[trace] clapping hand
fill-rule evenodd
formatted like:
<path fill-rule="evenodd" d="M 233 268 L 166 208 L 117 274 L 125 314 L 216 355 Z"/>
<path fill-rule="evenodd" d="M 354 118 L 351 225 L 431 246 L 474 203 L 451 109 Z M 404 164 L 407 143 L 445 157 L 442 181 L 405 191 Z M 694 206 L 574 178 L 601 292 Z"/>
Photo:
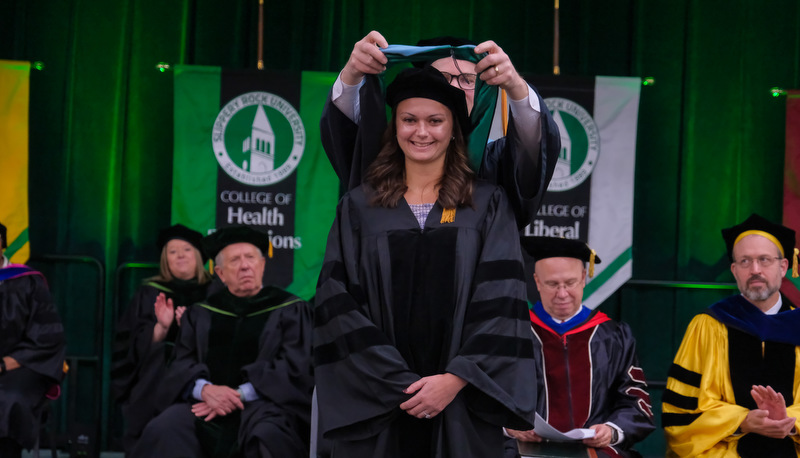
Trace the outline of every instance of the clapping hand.
<path fill-rule="evenodd" d="M 756 433 L 767 437 L 779 439 L 787 437 L 792 431 L 795 424 L 796 418 L 787 416 L 785 401 L 782 394 L 776 392 L 771 387 L 767 387 L 756 385 L 751 389 L 751 395 L 756 402 L 758 408 L 749 412 L 740 426 L 741 431 L 745 433 Z"/>
<path fill-rule="evenodd" d="M 154 306 L 154 310 L 157 322 L 154 327 L 152 342 L 158 342 L 164 340 L 175 317 L 174 305 L 172 299 L 167 299 L 165 293 L 160 293 L 157 297 Z"/>

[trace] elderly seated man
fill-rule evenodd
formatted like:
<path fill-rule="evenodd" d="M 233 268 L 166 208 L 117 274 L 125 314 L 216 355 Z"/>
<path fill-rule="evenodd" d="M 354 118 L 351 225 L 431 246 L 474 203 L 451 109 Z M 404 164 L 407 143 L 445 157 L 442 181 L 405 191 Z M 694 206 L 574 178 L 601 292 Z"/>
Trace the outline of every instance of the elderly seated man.
<path fill-rule="evenodd" d="M 176 402 L 149 423 L 131 457 L 227 457 L 231 456 L 289 458 L 307 456 L 313 379 L 311 360 L 311 312 L 307 303 L 280 288 L 261 285 L 266 261 L 264 255 L 269 246 L 267 235 L 245 226 L 222 228 L 203 241 L 207 254 L 215 259 L 215 271 L 226 288 L 188 309 L 182 319 L 179 342 L 159 395 Z"/>
<path fill-rule="evenodd" d="M 7 458 L 19 457 L 23 448 L 30 448 L 34 446 L 39 425 L 39 413 L 48 390 L 63 379 L 63 366 L 65 355 L 65 342 L 63 328 L 50 295 L 46 282 L 42 274 L 24 265 L 10 264 L 3 251 L 7 248 L 7 228 L 0 223 L 0 457 Z"/>
<path fill-rule="evenodd" d="M 582 304 L 587 272 L 584 263 L 589 263 L 589 275 L 593 276 L 593 265 L 601 260 L 584 242 L 562 238 L 542 237 L 525 237 L 521 240 L 523 248 L 535 259 L 534 279 L 541 298 L 530 311 L 531 326 L 534 336 L 534 354 L 538 367 L 535 387 L 538 391 L 537 411 L 549 425 L 562 432 L 578 428 L 594 429 L 594 436 L 575 443 L 562 444 L 544 441 L 535 428 L 528 431 L 505 430 L 508 435 L 518 440 L 526 456 L 568 456 L 635 457 L 641 456 L 632 447 L 655 429 L 651 404 L 643 371 L 639 365 L 634 337 L 628 325 L 611 319 L 599 310 L 592 310 Z M 518 456 L 513 447 L 505 456 Z"/>

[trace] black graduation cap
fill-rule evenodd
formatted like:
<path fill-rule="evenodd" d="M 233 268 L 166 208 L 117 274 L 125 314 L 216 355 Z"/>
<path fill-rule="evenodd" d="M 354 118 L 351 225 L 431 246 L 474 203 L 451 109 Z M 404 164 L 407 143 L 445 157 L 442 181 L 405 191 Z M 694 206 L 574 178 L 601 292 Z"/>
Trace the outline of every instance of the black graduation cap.
<path fill-rule="evenodd" d="M 788 258 L 792 259 L 792 276 L 796 278 L 798 275 L 798 249 L 795 248 L 795 231 L 790 228 L 774 223 L 759 215 L 753 212 L 746 220 L 739 224 L 728 228 L 722 229 L 721 233 L 726 245 L 729 257 L 733 262 L 733 248 L 741 239 L 748 235 L 760 235 L 772 241 L 778 248 L 782 256 Z"/>
<path fill-rule="evenodd" d="M 450 36 L 440 36 L 437 37 L 422 39 L 417 42 L 416 46 L 451 46 L 456 47 L 466 45 L 477 45 L 478 43 L 468 39 Z M 427 61 L 416 61 L 412 63 L 416 67 L 421 68 L 429 65 L 433 62 Z"/>
<path fill-rule="evenodd" d="M 186 241 L 199 250 L 204 264 L 208 258 L 205 253 L 203 247 L 203 235 L 199 232 L 191 229 L 181 224 L 177 224 L 161 230 L 158 236 L 157 243 L 159 252 L 161 252 L 169 241 L 175 239 L 180 239 Z"/>
<path fill-rule="evenodd" d="M 602 262 L 594 250 L 590 248 L 587 244 L 579 240 L 553 237 L 521 237 L 520 241 L 523 248 L 537 261 L 548 258 L 557 257 L 564 257 L 575 258 L 585 262 L 589 263 L 589 277 L 594 276 L 594 264 Z"/>
<path fill-rule="evenodd" d="M 471 129 L 466 103 L 463 91 L 449 84 L 443 75 L 433 67 L 424 68 L 408 68 L 401 71 L 387 88 L 386 93 L 386 102 L 394 110 L 398 103 L 406 99 L 415 97 L 431 99 L 443 104 L 451 110 L 454 119 L 459 123 L 463 136 L 467 137 Z"/>
<path fill-rule="evenodd" d="M 2 245 L 2 249 L 6 249 L 7 247 L 7 229 L 1 222 L 0 224 L 0 237 Z"/>
<path fill-rule="evenodd" d="M 264 254 L 272 258 L 272 246 L 267 234 L 256 230 L 249 226 L 242 225 L 221 228 L 204 238 L 203 245 L 208 256 L 214 258 L 227 246 L 236 243 L 249 243 L 257 247 Z"/>

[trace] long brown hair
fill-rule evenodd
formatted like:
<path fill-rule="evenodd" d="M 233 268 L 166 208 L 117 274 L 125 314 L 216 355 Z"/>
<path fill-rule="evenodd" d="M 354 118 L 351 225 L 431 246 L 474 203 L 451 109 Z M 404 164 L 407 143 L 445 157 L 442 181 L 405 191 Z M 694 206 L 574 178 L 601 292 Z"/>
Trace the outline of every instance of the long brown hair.
<path fill-rule="evenodd" d="M 393 108 L 391 120 L 383 135 L 381 151 L 368 169 L 365 181 L 374 191 L 370 199 L 370 204 L 394 209 L 407 190 L 405 179 L 405 156 L 397 141 L 397 120 L 396 107 Z M 439 182 L 437 201 L 443 208 L 455 208 L 459 206 L 471 206 L 474 174 L 468 163 L 466 140 L 460 126 L 452 115 L 453 137 L 446 150 L 443 174 Z"/>

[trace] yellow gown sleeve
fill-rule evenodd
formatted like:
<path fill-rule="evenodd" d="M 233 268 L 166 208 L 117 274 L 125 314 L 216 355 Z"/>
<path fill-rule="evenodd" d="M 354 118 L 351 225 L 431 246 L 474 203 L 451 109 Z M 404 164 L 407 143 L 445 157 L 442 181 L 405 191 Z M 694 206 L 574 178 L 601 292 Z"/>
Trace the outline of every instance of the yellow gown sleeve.
<path fill-rule="evenodd" d="M 669 456 L 686 457 L 715 457 L 736 456 L 736 443 L 741 435 L 733 435 L 748 413 L 748 409 L 735 404 L 734 394 L 729 375 L 727 333 L 725 326 L 706 314 L 700 314 L 691 320 L 670 370 L 662 406 L 664 426 Z"/>
<path fill-rule="evenodd" d="M 794 398 L 794 403 L 787 407 L 787 417 L 795 417 L 795 434 L 791 436 L 795 445 L 795 449 L 800 457 L 800 347 L 795 347 L 795 370 L 793 386 Z"/>

